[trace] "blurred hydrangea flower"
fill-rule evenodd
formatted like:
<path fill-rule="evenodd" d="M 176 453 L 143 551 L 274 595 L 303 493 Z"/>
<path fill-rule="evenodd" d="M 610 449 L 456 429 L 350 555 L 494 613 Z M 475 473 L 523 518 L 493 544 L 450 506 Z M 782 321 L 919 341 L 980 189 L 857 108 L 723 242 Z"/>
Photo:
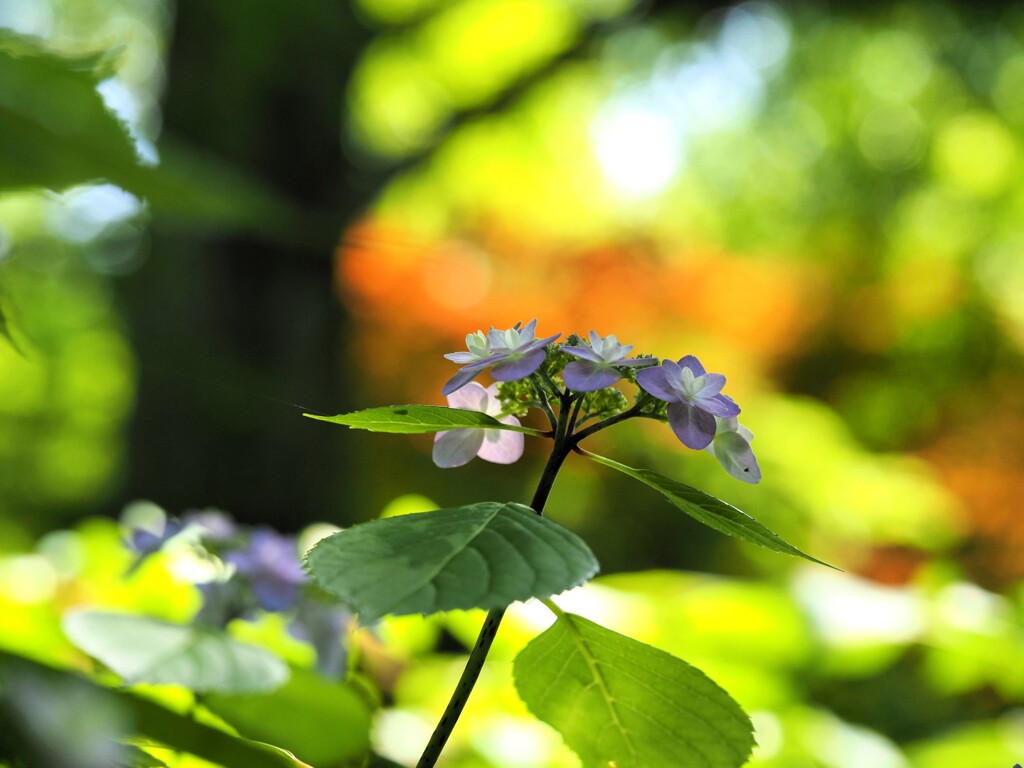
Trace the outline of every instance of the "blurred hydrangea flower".
<path fill-rule="evenodd" d="M 491 328 L 486 336 L 480 331 L 466 336 L 467 352 L 446 353 L 445 358 L 464 366 L 442 387 L 442 394 L 447 396 L 459 390 L 484 370 L 493 365 L 492 376 L 499 381 L 513 381 L 530 375 L 538 369 L 545 358 L 544 347 L 559 337 L 561 333 L 542 339 L 535 339 L 536 318 L 520 330 L 518 323 L 510 329 L 502 331 Z"/>
<path fill-rule="evenodd" d="M 755 484 L 761 480 L 762 474 L 750 445 L 754 434 L 746 427 L 740 424 L 735 417 L 717 419 L 717 430 L 712 442 L 704 449 L 714 455 L 724 470 L 735 478 L 744 482 Z"/>
<path fill-rule="evenodd" d="M 132 529 L 126 542 L 129 547 L 138 555 L 129 568 L 126 575 L 134 573 L 148 557 L 160 551 L 165 543 L 180 533 L 185 527 L 183 523 L 174 518 L 168 517 L 163 519 L 160 530 L 154 530 L 144 527 L 136 527 Z"/>
<path fill-rule="evenodd" d="M 294 538 L 283 536 L 269 529 L 254 530 L 246 549 L 227 553 L 225 560 L 236 568 L 237 572 L 247 578 L 260 607 L 268 611 L 286 611 L 294 605 L 299 595 L 300 586 L 307 581 L 307 576 L 300 563 Z"/>
<path fill-rule="evenodd" d="M 182 518 L 186 526 L 192 526 L 198 529 L 200 537 L 204 540 L 216 542 L 227 542 L 237 535 L 237 527 L 230 515 L 215 509 L 209 509 L 198 511 L 186 512 Z"/>
<path fill-rule="evenodd" d="M 614 334 L 603 338 L 591 329 L 589 336 L 590 346 L 574 346 L 562 345 L 561 350 L 581 359 L 567 364 L 563 371 L 563 380 L 570 389 L 581 392 L 596 391 L 612 385 L 622 378 L 622 374 L 616 370 L 616 366 L 638 366 L 651 365 L 659 362 L 654 358 L 646 358 L 630 360 L 624 359 L 634 347 L 630 345 L 621 345 Z"/>
<path fill-rule="evenodd" d="M 703 449 L 711 443 L 716 433 L 716 416 L 723 418 L 736 417 L 741 410 L 732 399 L 720 393 L 726 381 L 724 374 L 707 373 L 698 359 L 692 355 L 688 355 L 675 362 L 665 359 L 660 366 L 641 369 L 637 374 L 637 382 L 648 393 L 668 403 L 667 413 L 670 426 L 683 444 L 694 449 Z"/>
<path fill-rule="evenodd" d="M 517 432 L 495 429 L 461 429 L 436 433 L 433 451 L 433 460 L 436 465 L 443 468 L 462 466 L 477 456 L 492 463 L 511 464 L 518 460 L 524 452 L 524 434 Z M 476 382 L 472 382 L 447 397 L 449 407 L 480 411 L 495 417 L 505 424 L 520 426 L 520 422 L 514 415 L 501 416 L 502 408 L 496 383 L 486 388 Z"/>
<path fill-rule="evenodd" d="M 292 636 L 313 646 L 317 656 L 317 670 L 326 677 L 341 678 L 345 670 L 347 658 L 347 649 L 342 642 L 342 636 L 347 622 L 351 619 L 351 615 L 340 606 L 323 602 L 313 597 L 300 600 L 295 618 L 288 624 L 288 631 Z"/>

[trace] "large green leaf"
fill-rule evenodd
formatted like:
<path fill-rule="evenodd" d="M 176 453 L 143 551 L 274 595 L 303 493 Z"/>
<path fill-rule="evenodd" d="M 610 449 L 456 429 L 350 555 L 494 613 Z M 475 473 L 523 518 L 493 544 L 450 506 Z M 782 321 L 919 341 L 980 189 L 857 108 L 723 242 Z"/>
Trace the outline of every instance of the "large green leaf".
<path fill-rule="evenodd" d="M 559 611 L 559 620 L 531 642 L 515 658 L 513 670 L 517 692 L 533 714 L 559 731 L 568 746 L 578 754 L 585 768 L 615 766 L 619 768 L 734 768 L 745 764 L 754 743 L 751 721 L 737 703 L 704 673 L 669 654 L 619 634 L 580 617 Z"/>
<path fill-rule="evenodd" d="M 599 565 L 587 545 L 577 535 L 520 504 L 484 502 L 478 504 L 377 520 L 344 530 L 320 541 L 307 556 L 308 568 L 318 583 L 359 613 L 365 623 L 387 614 L 412 614 L 471 608 L 493 609 L 533 597 L 545 598 L 581 584 L 596 573 Z"/>
<path fill-rule="evenodd" d="M 247 692 L 271 690 L 286 682 L 289 668 L 269 651 L 233 640 L 222 633 L 208 628 L 179 625 L 139 616 L 88 611 L 66 614 L 62 626 L 69 638 L 82 650 L 103 662 L 128 683 L 179 684 L 198 692 Z"/>
<path fill-rule="evenodd" d="M 203 698 L 203 704 L 246 737 L 280 746 L 316 766 L 332 766 L 362 758 L 369 753 L 371 710 L 365 699 L 353 686 L 326 679 L 308 670 L 293 669 L 289 681 L 275 691 L 262 695 L 238 695 L 210 694 Z"/>
<path fill-rule="evenodd" d="M 399 405 L 373 408 L 335 416 L 305 415 L 310 418 L 376 432 L 415 434 L 431 433 L 463 428 L 503 429 L 537 436 L 545 434 L 538 430 L 526 427 L 505 424 L 483 412 L 430 405 Z"/>
<path fill-rule="evenodd" d="M 778 552 L 801 557 L 828 567 L 834 567 L 801 551 L 781 538 L 747 514 L 730 504 L 699 490 L 646 469 L 636 469 L 599 455 L 585 452 L 587 457 L 599 463 L 617 470 L 634 478 L 658 491 L 675 506 L 707 526 L 724 533 Z"/>

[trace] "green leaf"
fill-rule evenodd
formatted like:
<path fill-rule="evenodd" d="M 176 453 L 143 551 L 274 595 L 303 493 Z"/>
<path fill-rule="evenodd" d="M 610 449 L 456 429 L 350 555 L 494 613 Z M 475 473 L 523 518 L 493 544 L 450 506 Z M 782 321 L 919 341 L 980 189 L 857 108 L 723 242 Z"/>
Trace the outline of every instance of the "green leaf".
<path fill-rule="evenodd" d="M 42 40 L 0 30 L 0 148 L 17 147 L 17 151 L 0 152 L 0 190 L 42 187 L 59 191 L 73 185 L 106 180 L 146 200 L 152 211 L 169 218 L 229 228 L 241 228 L 295 241 L 297 209 L 260 181 L 225 164 L 221 159 L 199 154 L 187 146 L 163 140 L 161 146 L 162 164 L 158 167 L 142 165 L 128 130 L 118 117 L 108 110 L 97 89 L 98 81 L 112 73 L 118 48 L 88 56 L 67 57 L 48 49 Z"/>
<path fill-rule="evenodd" d="M 781 553 L 798 556 L 830 568 L 836 568 L 805 553 L 791 545 L 747 514 L 730 504 L 699 490 L 646 469 L 635 469 L 596 454 L 584 452 L 587 457 L 599 463 L 617 470 L 636 479 L 661 493 L 671 503 L 700 522 L 718 531 Z"/>
<path fill-rule="evenodd" d="M 292 669 L 290 679 L 286 684 L 269 694 L 240 696 L 236 695 L 212 694 L 202 699 L 205 706 L 239 731 L 241 735 L 280 746 L 300 756 L 313 765 L 335 765 L 367 756 L 370 749 L 371 708 L 353 686 L 325 679 L 307 670 Z"/>
<path fill-rule="evenodd" d="M 104 723 L 121 728 L 121 732 L 126 739 L 132 734 L 138 734 L 178 751 L 190 753 L 224 768 L 308 768 L 306 764 L 279 748 L 237 737 L 209 724 L 198 722 L 190 716 L 172 711 L 154 702 L 125 691 L 115 691 L 98 686 L 79 674 L 53 668 L 28 659 L 0 651 L 0 693 L 12 679 L 30 680 L 33 688 L 59 694 L 74 701 L 84 697 L 89 710 L 99 712 Z M 54 746 L 55 733 L 75 729 L 75 718 L 67 718 L 52 722 L 53 712 L 51 707 L 50 714 L 52 731 L 47 734 L 50 748 Z M 73 757 L 80 758 L 84 747 L 97 734 L 76 732 Z M 3 715 L 3 699 L 0 694 L 0 714 Z M 118 712 L 127 717 L 123 721 Z"/>
<path fill-rule="evenodd" d="M 263 649 L 236 641 L 217 631 L 208 628 L 178 625 L 139 616 L 81 611 L 65 615 L 62 625 L 66 634 L 80 649 L 98 659 L 124 679 L 126 683 L 178 684 L 196 691 L 245 692 L 264 691 L 279 687 L 288 678 L 288 668 L 278 657 Z"/>
<path fill-rule="evenodd" d="M 0 146 L 17 147 L 17 151 L 0 152 L 0 187 L 11 188 L 40 186 L 58 190 L 70 185 L 100 178 L 116 180 L 127 174 L 137 174 L 138 161 L 133 142 L 124 126 L 106 107 L 96 89 L 97 81 L 92 72 L 83 70 L 83 60 L 65 58 L 44 50 L 36 39 L 9 35 L 2 37 L 0 48 Z"/>
<path fill-rule="evenodd" d="M 465 428 L 501 429 L 520 432 L 539 437 L 543 432 L 531 428 L 505 424 L 483 412 L 430 405 L 401 405 L 372 408 L 351 413 L 327 417 L 311 414 L 303 414 L 310 418 L 376 432 L 412 434 L 421 434 Z"/>
<path fill-rule="evenodd" d="M 168 768 L 167 764 L 136 746 L 128 744 L 124 746 L 124 750 L 117 760 L 117 765 L 121 768 Z"/>
<path fill-rule="evenodd" d="M 583 767 L 652 768 L 737 768 L 746 762 L 754 743 L 751 721 L 737 703 L 704 673 L 669 654 L 619 634 L 580 617 L 558 611 L 559 618 L 550 628 L 530 642 L 515 658 L 513 672 L 517 692 L 533 714 L 559 731 L 568 746 L 580 756 Z"/>
<path fill-rule="evenodd" d="M 475 608 L 493 609 L 533 597 L 545 598 L 583 583 L 598 571 L 598 563 L 587 545 L 577 535 L 519 503 L 482 502 L 472 505 L 377 520 L 349 528 L 320 541 L 307 556 L 307 566 L 318 583 L 356 611 L 367 624 L 386 614 L 400 615 Z"/>

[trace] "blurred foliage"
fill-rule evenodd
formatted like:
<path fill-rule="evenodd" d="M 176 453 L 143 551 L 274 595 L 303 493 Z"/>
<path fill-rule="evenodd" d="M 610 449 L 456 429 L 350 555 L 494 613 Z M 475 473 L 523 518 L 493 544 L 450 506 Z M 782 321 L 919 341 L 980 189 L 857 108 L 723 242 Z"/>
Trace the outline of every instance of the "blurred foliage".
<path fill-rule="evenodd" d="M 841 576 L 703 533 L 660 498 L 585 462 L 570 462 L 550 498 L 552 515 L 590 543 L 608 575 L 558 601 L 565 608 L 679 656 L 705 671 L 753 713 L 759 745 L 751 765 L 778 768 L 1009 766 L 1024 758 L 1024 606 L 1021 504 L 1024 413 L 1024 174 L 1024 14 L 950 3 L 905 3 L 867 8 L 753 2 L 710 10 L 569 0 L 359 0 L 354 5 L 372 37 L 348 83 L 346 151 L 380 178 L 380 196 L 341 239 L 336 287 L 352 318 L 343 365 L 362 391 L 358 406 L 436 401 L 451 368 L 442 358 L 469 331 L 538 317 L 542 332 L 611 332 L 640 352 L 677 357 L 690 351 L 725 373 L 754 433 L 765 481 L 754 489 L 731 481 L 708 456 L 687 454 L 655 423 L 616 430 L 612 454 L 730 500 L 794 543 L 847 570 Z M 157 0 L 10 0 L 0 5 L 0 330 L 15 342 L 0 345 L 0 647 L 14 654 L 110 678 L 69 643 L 59 623 L 71 608 L 106 608 L 185 623 L 199 609 L 199 596 L 175 555 L 158 555 L 126 579 L 131 558 L 114 523 L 110 499 L 124 478 L 137 375 L 130 307 L 118 300 L 118 280 L 148 268 L 156 216 L 186 231 L 213 229 L 302 238 L 301 213 L 248 173 L 159 130 L 172 9 Z M 276 742 L 317 765 L 373 747 L 403 765 L 414 761 L 457 678 L 482 616 L 454 613 L 428 619 L 391 619 L 357 633 L 357 682 L 375 714 L 306 671 L 266 700 L 209 702 L 214 742 L 232 724 L 243 737 Z M 429 466 L 430 439 L 361 437 L 359 453 L 342 471 L 357 506 L 332 498 L 340 523 L 494 498 L 526 499 L 536 454 L 514 471 L 491 467 L 439 472 Z M 550 729 L 530 718 L 511 687 L 511 657 L 551 620 L 531 604 L 514 606 L 452 744 L 450 766 L 575 766 L 577 761 Z M 0 679 L 0 711 L 15 697 L 21 733 L 60 703 L 76 705 L 82 680 L 45 685 L 25 671 Z M 305 671 L 313 657 L 278 622 L 232 623 L 233 636 L 264 645 Z M 317 714 L 274 719 L 262 707 L 291 711 L 322 696 L 327 711 L 353 724 L 352 742 L 313 742 L 307 733 Z M 131 714 L 115 703 L 105 719 L 61 718 L 69 726 L 120 733 Z M 191 706 L 189 693 L 145 690 L 173 709 Z M 140 744 L 170 765 L 202 765 L 199 760 Z"/>

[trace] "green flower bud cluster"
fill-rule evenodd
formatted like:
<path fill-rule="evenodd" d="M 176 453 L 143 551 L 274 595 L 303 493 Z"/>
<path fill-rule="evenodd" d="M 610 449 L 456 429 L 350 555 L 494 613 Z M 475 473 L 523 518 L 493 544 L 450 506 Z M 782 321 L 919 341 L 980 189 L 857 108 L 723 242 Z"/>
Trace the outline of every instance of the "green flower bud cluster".
<path fill-rule="evenodd" d="M 613 387 L 608 387 L 603 389 L 587 393 L 582 402 L 581 412 L 584 418 L 594 417 L 603 418 L 617 414 L 629 408 L 629 402 L 623 393 Z"/>
<path fill-rule="evenodd" d="M 498 398 L 502 407 L 502 413 L 506 415 L 513 415 L 520 418 L 525 417 L 531 407 L 539 407 L 539 403 L 536 399 L 534 388 L 531 379 L 527 378 L 506 382 L 497 382 L 498 388 Z"/>

